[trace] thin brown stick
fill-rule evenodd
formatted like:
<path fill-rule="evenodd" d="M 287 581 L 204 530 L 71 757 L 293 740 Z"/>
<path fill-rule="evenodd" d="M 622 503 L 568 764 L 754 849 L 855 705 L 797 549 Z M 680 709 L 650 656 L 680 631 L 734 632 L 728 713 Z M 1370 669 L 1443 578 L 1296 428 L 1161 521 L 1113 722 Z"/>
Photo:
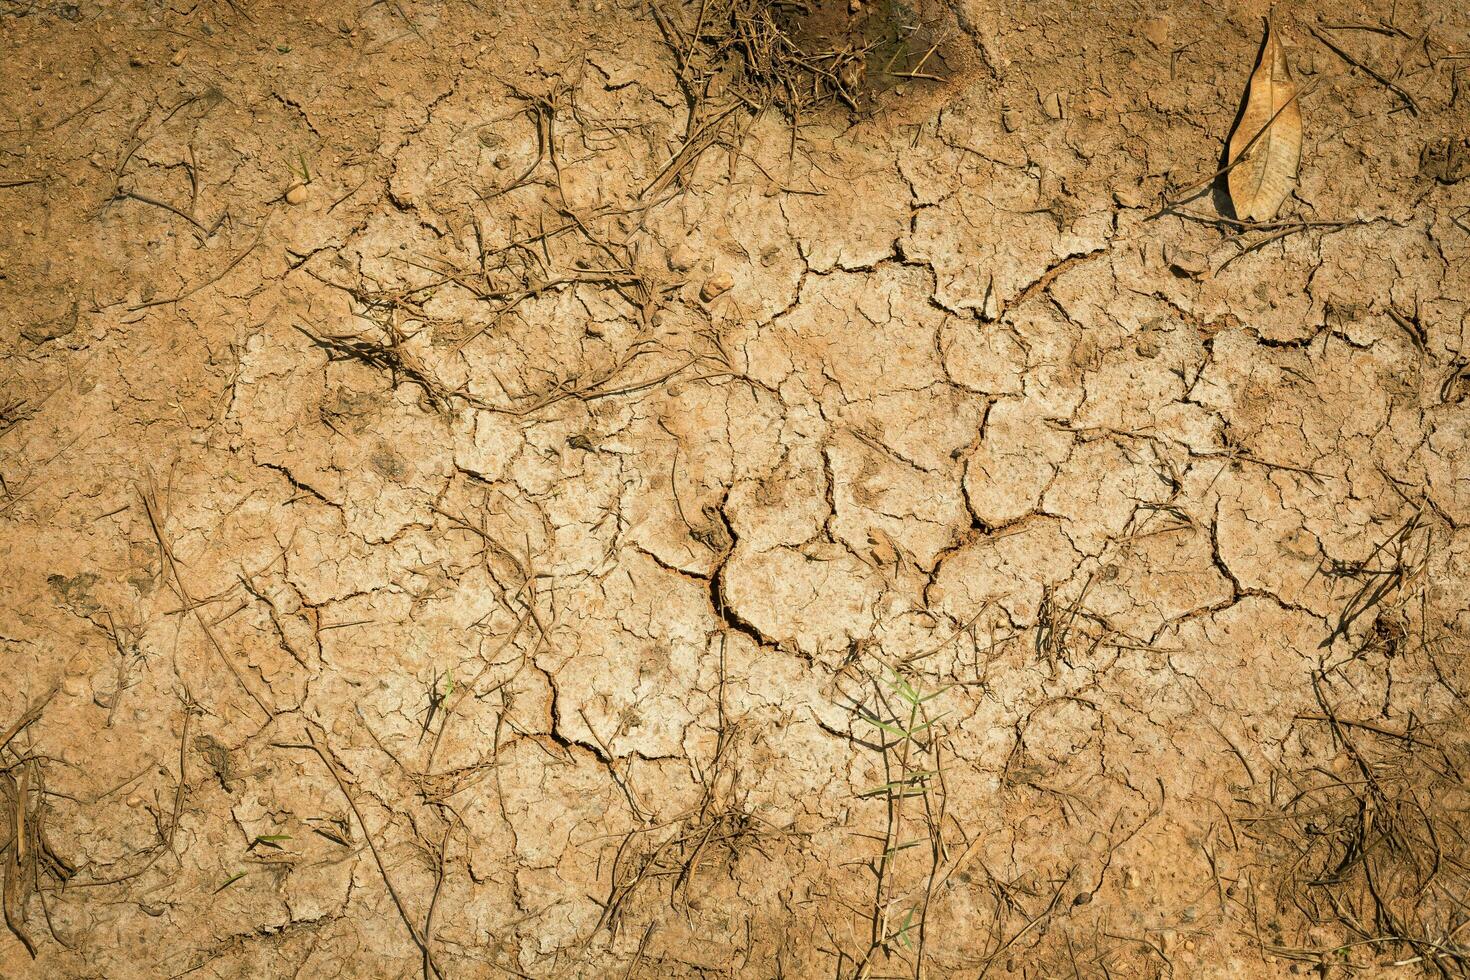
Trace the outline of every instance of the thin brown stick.
<path fill-rule="evenodd" d="M 423 932 L 425 942 L 423 946 L 423 977 L 428 980 L 433 967 L 427 946 L 432 941 L 434 933 L 434 919 L 446 874 L 447 850 L 452 833 L 459 821 L 457 816 L 448 822 L 436 858 L 436 872 L 435 883 L 426 914 Z"/>
<path fill-rule="evenodd" d="M 733 103 L 722 110 L 700 127 L 671 158 L 652 181 L 639 194 L 639 199 L 648 200 L 654 198 L 678 179 L 718 137 L 720 125 L 740 107 L 742 103 Z"/>
<path fill-rule="evenodd" d="M 59 684 L 53 686 L 48 692 L 37 699 L 36 703 L 28 708 L 0 737 L 0 750 L 4 750 L 15 736 L 39 718 L 43 710 L 59 689 Z"/>
<path fill-rule="evenodd" d="M 184 607 L 191 610 L 209 642 L 242 689 L 252 698 L 269 719 L 274 717 L 276 713 L 266 702 L 246 681 L 244 675 L 221 645 L 209 623 L 204 617 L 199 606 L 191 596 L 180 576 L 174 556 L 165 536 L 153 489 L 139 486 L 138 491 L 143 501 L 148 518 L 159 548 L 162 563 Z"/>
<path fill-rule="evenodd" d="M 231 261 L 216 275 L 195 285 L 172 297 L 144 302 L 130 306 L 128 311 L 133 312 L 158 306 L 175 304 L 185 300 L 220 281 L 260 245 L 269 221 L 269 215 L 263 220 L 252 243 Z"/>
<path fill-rule="evenodd" d="M 183 219 L 193 225 L 200 234 L 207 236 L 211 231 L 191 215 L 178 208 L 163 201 L 129 190 L 119 190 L 113 200 L 132 200 L 165 210 Z"/>
<path fill-rule="evenodd" d="M 1301 222 L 1282 227 L 1264 238 L 1250 244 L 1228 258 L 1215 269 L 1216 276 L 1233 263 L 1246 255 L 1261 249 L 1292 234 L 1303 232 L 1315 227 L 1328 227 L 1332 230 L 1337 230 L 1354 225 L 1368 223 L 1362 219 L 1337 223 Z"/>
<path fill-rule="evenodd" d="M 1397 96 L 1414 117 L 1420 114 L 1417 103 L 1409 93 L 1393 81 L 1354 57 L 1315 28 L 1309 26 L 1308 30 L 1322 43 L 1349 64 L 1362 70 L 1374 80 Z"/>
<path fill-rule="evenodd" d="M 272 743 L 278 747 L 310 750 L 316 754 L 328 770 L 363 830 L 364 836 L 382 879 L 414 943 L 421 951 L 427 971 L 437 978 L 444 975 L 435 962 L 429 944 L 416 925 L 390 876 L 367 823 L 356 801 L 340 773 L 334 760 L 318 741 L 311 728 L 307 725 L 305 732 L 308 741 L 304 743 Z"/>
<path fill-rule="evenodd" d="M 1294 716 L 1296 720 L 1321 722 L 1349 727 L 1357 728 L 1387 737 L 1413 743 L 1417 741 L 1412 733 L 1395 731 L 1370 723 L 1332 717 L 1322 714 L 1300 713 Z"/>

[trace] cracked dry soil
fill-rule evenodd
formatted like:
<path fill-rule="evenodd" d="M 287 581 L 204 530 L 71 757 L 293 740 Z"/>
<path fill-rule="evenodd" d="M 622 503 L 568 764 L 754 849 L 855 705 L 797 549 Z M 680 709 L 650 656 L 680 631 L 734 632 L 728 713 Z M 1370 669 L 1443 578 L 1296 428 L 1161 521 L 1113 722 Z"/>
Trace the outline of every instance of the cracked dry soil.
<path fill-rule="evenodd" d="M 1209 4 L 820 5 L 802 29 L 851 88 L 823 101 L 790 89 L 759 101 L 737 65 L 703 51 L 731 0 L 284 3 L 224 0 L 111 4 L 2 1 L 0 111 L 0 690 L 0 973 L 7 977 L 1217 977 L 1463 975 L 1470 967 L 1470 668 L 1470 275 L 1470 13 L 1447 0 L 1289 2 L 1273 14 L 1302 89 L 1306 149 L 1281 225 L 1240 227 L 1215 184 L 1163 209 L 1216 169 L 1261 40 L 1264 1 Z M 932 57 L 878 62 L 874 18 L 924 25 Z M 872 43 L 865 65 L 830 53 Z"/>

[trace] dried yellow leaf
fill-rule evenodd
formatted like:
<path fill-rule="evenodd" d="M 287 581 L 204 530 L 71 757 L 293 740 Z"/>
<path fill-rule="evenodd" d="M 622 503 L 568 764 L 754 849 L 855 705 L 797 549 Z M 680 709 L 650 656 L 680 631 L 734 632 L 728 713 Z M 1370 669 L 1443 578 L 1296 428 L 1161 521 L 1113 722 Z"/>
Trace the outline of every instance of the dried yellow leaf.
<path fill-rule="evenodd" d="M 1266 221 L 1273 218 L 1291 189 L 1298 172 L 1302 139 L 1302 119 L 1296 89 L 1284 51 L 1278 41 L 1274 27 L 1268 22 L 1258 65 L 1250 80 L 1244 111 L 1230 139 L 1228 161 L 1233 166 L 1228 175 L 1228 188 L 1237 215 L 1241 220 Z"/>

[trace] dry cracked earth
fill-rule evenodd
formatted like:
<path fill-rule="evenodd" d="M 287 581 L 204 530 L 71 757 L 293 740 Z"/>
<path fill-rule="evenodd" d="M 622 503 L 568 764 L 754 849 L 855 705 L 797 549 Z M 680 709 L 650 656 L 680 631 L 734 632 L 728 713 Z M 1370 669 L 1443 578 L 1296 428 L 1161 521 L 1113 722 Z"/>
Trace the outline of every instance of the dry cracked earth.
<path fill-rule="evenodd" d="M 777 13 L 847 81 L 838 98 L 776 86 L 706 48 L 766 3 L 605 0 L 62 3 L 0 1 L 0 868 L 5 878 L 0 973 L 8 977 L 1101 977 L 1460 976 L 1470 970 L 1470 608 L 1470 11 L 1447 0 L 1285 2 L 1273 13 L 1300 87 L 1306 137 L 1299 182 L 1275 223 L 1238 223 L 1214 178 L 1260 43 L 1267 3 L 833 5 Z M 877 23 L 927 41 L 923 57 L 841 63 Z"/>

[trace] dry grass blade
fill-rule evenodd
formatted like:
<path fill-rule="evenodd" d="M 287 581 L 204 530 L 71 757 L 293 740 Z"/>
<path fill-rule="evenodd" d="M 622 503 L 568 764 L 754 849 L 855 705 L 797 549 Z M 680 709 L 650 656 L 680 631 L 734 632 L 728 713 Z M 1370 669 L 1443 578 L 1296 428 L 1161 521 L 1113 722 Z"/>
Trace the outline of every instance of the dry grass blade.
<path fill-rule="evenodd" d="M 27 844 L 28 829 L 26 819 L 29 792 L 28 779 L 30 770 L 28 766 L 20 766 L 17 775 L 7 775 L 9 793 L 13 796 L 11 811 L 13 817 L 3 891 L 3 911 L 7 926 L 33 959 L 36 955 L 35 945 L 25 928 L 24 892 L 33 876 L 31 856 Z"/>
<path fill-rule="evenodd" d="M 1258 65 L 1250 80 L 1244 111 L 1230 139 L 1228 187 L 1238 217 L 1248 221 L 1267 221 L 1274 217 L 1291 189 L 1297 175 L 1302 144 L 1302 118 L 1290 69 L 1273 25 L 1268 22 Z"/>
<path fill-rule="evenodd" d="M 38 699 L 36 703 L 28 708 L 21 716 L 0 735 L 0 750 L 4 750 L 15 737 L 23 730 L 38 719 L 47 704 L 54 696 L 59 688 L 54 685 L 50 691 Z"/>
<path fill-rule="evenodd" d="M 1420 508 L 1391 535 L 1379 544 L 1365 560 L 1356 562 L 1325 560 L 1320 571 L 1330 579 L 1356 581 L 1357 585 L 1337 616 L 1331 631 L 1318 648 L 1326 649 L 1339 639 L 1345 637 L 1356 622 L 1379 607 L 1393 604 L 1389 601 L 1402 597 L 1407 586 L 1422 577 L 1433 541 L 1424 510 Z"/>

